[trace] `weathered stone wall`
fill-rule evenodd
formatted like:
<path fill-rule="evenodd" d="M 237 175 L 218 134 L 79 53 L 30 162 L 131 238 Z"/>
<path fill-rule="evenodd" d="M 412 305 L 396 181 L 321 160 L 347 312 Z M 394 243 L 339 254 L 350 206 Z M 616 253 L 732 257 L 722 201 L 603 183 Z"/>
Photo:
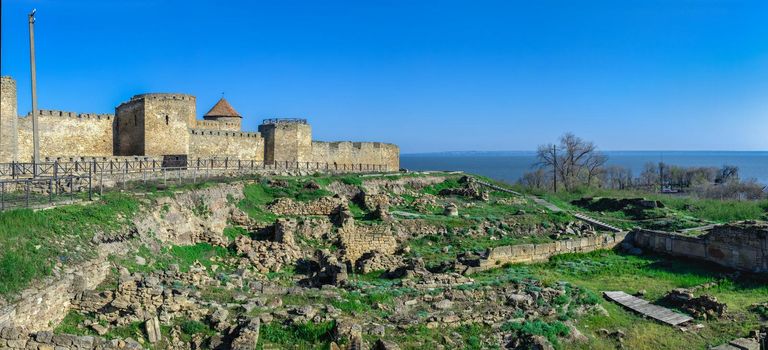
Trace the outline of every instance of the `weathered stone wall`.
<path fill-rule="evenodd" d="M 29 331 L 50 330 L 56 325 L 61 322 L 66 315 L 71 305 L 71 301 L 78 293 L 95 288 L 105 279 L 109 272 L 110 262 L 106 259 L 100 258 L 66 269 L 60 276 L 47 278 L 39 283 L 40 287 L 32 287 L 22 294 L 22 298 L 14 303 L 0 309 L 0 328 L 7 327 L 24 327 Z"/>
<path fill-rule="evenodd" d="M 89 156 L 113 156 L 113 129 L 114 115 L 108 114 L 79 114 L 72 112 L 49 110 L 40 110 L 38 116 L 38 122 L 40 142 L 40 158 L 76 155 Z M 32 119 L 31 114 L 18 119 L 18 160 L 28 162 L 32 160 L 33 152 Z"/>
<path fill-rule="evenodd" d="M 393 144 L 374 142 L 332 142 L 312 141 L 312 161 L 325 163 L 348 164 L 381 164 L 386 165 L 388 171 L 399 171 L 399 147 Z"/>
<path fill-rule="evenodd" d="M 264 141 L 260 133 L 250 133 L 235 131 L 226 131 L 194 129 L 190 131 L 190 155 L 201 158 L 228 157 L 244 160 L 254 160 L 262 162 L 264 155 Z"/>
<path fill-rule="evenodd" d="M 611 249 L 622 242 L 627 234 L 623 232 L 617 233 L 603 234 L 541 244 L 523 244 L 519 245 L 503 246 L 490 249 L 486 252 L 486 257 L 470 263 L 467 273 L 481 271 L 497 267 L 509 263 L 523 263 L 543 261 L 547 260 L 552 256 L 567 253 L 588 252 L 600 249 Z"/>
<path fill-rule="evenodd" d="M 18 117 L 17 102 L 17 93 L 15 80 L 10 77 L 0 77 L 0 163 L 12 162 L 17 160 Z"/>
<path fill-rule="evenodd" d="M 635 246 L 655 252 L 676 256 L 710 261 L 720 265 L 746 271 L 757 272 L 768 272 L 768 225 L 729 224 L 715 227 L 707 234 L 697 237 L 687 236 L 669 232 L 646 230 L 637 230 L 632 232 L 632 242 Z"/>
<path fill-rule="evenodd" d="M 145 155 L 178 155 L 189 154 L 190 135 L 189 130 L 190 126 L 195 125 L 196 113 L 195 96 L 176 94 L 148 94 L 142 96 L 145 100 L 144 114 L 145 124 Z"/>
<path fill-rule="evenodd" d="M 387 255 L 394 254 L 397 250 L 397 242 L 388 225 L 380 225 L 372 226 L 355 224 L 354 222 L 347 222 L 338 230 L 341 246 L 343 250 L 345 258 L 354 264 L 360 257 L 367 253 L 375 251 Z"/>
<path fill-rule="evenodd" d="M 303 202 L 295 201 L 289 198 L 279 198 L 268 206 L 268 209 L 272 212 L 278 215 L 305 216 L 308 215 L 314 215 L 325 216 L 330 215 L 337 211 L 340 207 L 345 207 L 347 203 L 346 199 L 342 197 L 324 197 L 317 200 L 308 202 Z"/>
<path fill-rule="evenodd" d="M 114 154 L 121 156 L 144 155 L 144 121 L 143 117 L 144 103 L 144 99 L 133 99 L 123 103 L 116 107 Z"/>
<path fill-rule="evenodd" d="M 304 162 L 313 161 L 312 156 L 311 126 L 307 124 L 295 123 L 279 123 L 277 124 L 263 124 L 259 126 L 258 130 L 262 135 L 265 141 L 265 162 L 270 163 L 277 161 Z"/>
<path fill-rule="evenodd" d="M 219 117 L 215 118 L 209 117 L 205 117 L 205 120 L 197 120 L 195 124 L 193 124 L 195 129 L 216 130 L 237 131 L 241 131 L 241 118 L 233 117 L 229 118 L 225 117 Z"/>

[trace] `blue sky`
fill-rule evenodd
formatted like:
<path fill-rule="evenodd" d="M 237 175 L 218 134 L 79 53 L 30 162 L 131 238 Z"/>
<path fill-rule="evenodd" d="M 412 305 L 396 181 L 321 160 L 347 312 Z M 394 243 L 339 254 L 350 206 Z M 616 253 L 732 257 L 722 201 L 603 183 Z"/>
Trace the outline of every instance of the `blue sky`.
<path fill-rule="evenodd" d="M 89 112 L 112 113 L 116 105 L 140 92 L 182 92 L 198 96 L 198 116 L 204 114 L 223 93 L 244 118 L 244 129 L 255 130 L 261 119 L 269 117 L 308 117 L 316 139 L 397 142 L 404 153 L 461 150 L 530 150 L 570 130 L 608 150 L 768 150 L 768 2 L 735 0 L 509 1 L 291 1 L 157 1 L 3 0 L 1 73 L 18 79 L 20 113 L 30 111 L 27 14 L 33 7 L 38 9 L 36 28 L 39 108 Z"/>

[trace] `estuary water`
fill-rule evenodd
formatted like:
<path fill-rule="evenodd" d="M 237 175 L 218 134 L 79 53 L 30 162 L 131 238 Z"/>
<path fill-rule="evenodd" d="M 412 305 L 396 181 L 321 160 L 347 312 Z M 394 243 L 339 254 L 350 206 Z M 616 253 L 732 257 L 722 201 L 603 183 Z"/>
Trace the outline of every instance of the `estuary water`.
<path fill-rule="evenodd" d="M 768 184 L 768 151 L 622 151 L 609 151 L 604 153 L 608 156 L 608 165 L 614 165 L 631 168 L 633 176 L 637 177 L 642 171 L 645 164 L 650 162 L 655 163 L 662 161 L 667 164 L 682 166 L 696 166 L 719 167 L 726 165 L 733 165 L 738 167 L 742 179 L 754 178 L 763 184 Z M 514 152 L 456 152 L 417 154 L 401 154 L 401 167 L 411 170 L 458 170 L 482 175 L 510 183 L 516 182 L 524 173 L 533 170 L 536 162 L 535 151 L 518 151 Z"/>

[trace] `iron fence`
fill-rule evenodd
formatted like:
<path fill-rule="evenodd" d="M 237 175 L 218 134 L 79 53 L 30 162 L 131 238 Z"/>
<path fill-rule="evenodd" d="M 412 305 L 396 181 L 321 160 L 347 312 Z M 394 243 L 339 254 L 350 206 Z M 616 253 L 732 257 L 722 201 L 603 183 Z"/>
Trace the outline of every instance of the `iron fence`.
<path fill-rule="evenodd" d="M 269 163 L 264 163 L 259 161 L 224 158 L 215 158 L 205 159 L 201 158 L 187 161 L 186 159 L 168 160 L 147 159 L 119 160 L 97 160 L 71 161 L 65 162 L 59 161 L 36 163 L 24 163 L 20 162 L 0 163 L 0 178 L 16 179 L 34 177 L 45 177 L 76 176 L 87 174 L 109 175 L 194 169 L 199 171 L 205 170 L 309 170 L 347 172 L 377 172 L 388 171 L 387 166 L 382 164 L 367 164 L 363 163 L 347 164 L 316 162 L 281 161 Z"/>
<path fill-rule="evenodd" d="M 31 208 L 48 206 L 53 204 L 71 202 L 82 200 L 91 200 L 93 195 L 92 178 L 90 174 L 79 176 L 64 176 L 56 178 L 50 177 L 41 177 L 21 179 L 12 179 L 0 180 L 0 211 L 19 208 Z"/>

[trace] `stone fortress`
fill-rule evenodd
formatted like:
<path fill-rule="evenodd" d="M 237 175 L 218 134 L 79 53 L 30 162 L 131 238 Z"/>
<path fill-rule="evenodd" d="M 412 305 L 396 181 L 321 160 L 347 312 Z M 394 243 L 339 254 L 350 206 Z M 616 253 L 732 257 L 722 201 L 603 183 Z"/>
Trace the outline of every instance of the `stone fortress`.
<path fill-rule="evenodd" d="M 258 128 L 258 132 L 245 132 L 241 129 L 242 117 L 223 97 L 199 120 L 196 115 L 196 97 L 185 94 L 149 93 L 135 96 L 115 108 L 115 114 L 88 114 L 40 109 L 38 116 L 41 160 L 51 161 L 68 161 L 90 159 L 109 159 L 131 157 L 159 159 L 165 156 L 185 156 L 189 159 L 224 158 L 251 161 L 267 164 L 296 163 L 318 163 L 336 165 L 340 168 L 345 165 L 383 165 L 387 171 L 399 171 L 399 147 L 393 144 L 377 142 L 325 142 L 312 140 L 311 126 L 304 119 L 266 119 Z M 31 162 L 33 153 L 32 120 L 31 115 L 23 117 L 18 116 L 16 82 L 10 77 L 1 77 L 0 124 L 0 163 L 19 162 Z"/>

